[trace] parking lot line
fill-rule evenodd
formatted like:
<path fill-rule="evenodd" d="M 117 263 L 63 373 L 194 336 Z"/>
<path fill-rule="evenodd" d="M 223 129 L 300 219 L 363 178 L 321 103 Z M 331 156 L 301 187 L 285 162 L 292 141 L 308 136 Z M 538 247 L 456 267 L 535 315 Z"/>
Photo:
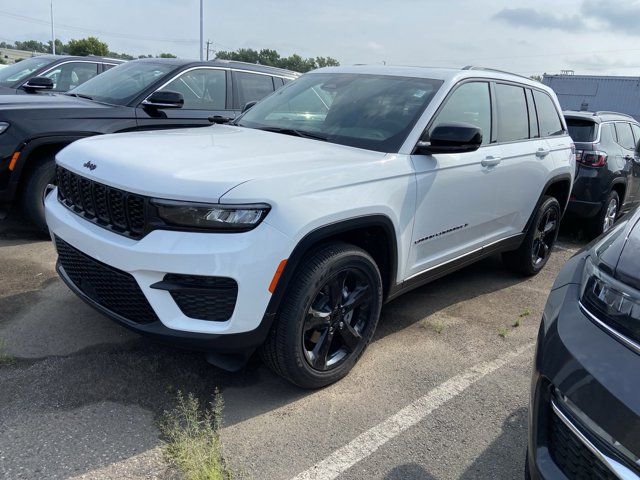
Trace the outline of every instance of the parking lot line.
<path fill-rule="evenodd" d="M 353 440 L 307 470 L 295 476 L 292 480 L 333 480 L 357 463 L 368 457 L 386 443 L 421 421 L 441 406 L 458 396 L 471 386 L 486 376 L 506 365 L 513 360 L 533 347 L 535 343 L 529 343 L 496 359 L 473 366 L 444 382 L 393 415 L 360 435 Z"/>

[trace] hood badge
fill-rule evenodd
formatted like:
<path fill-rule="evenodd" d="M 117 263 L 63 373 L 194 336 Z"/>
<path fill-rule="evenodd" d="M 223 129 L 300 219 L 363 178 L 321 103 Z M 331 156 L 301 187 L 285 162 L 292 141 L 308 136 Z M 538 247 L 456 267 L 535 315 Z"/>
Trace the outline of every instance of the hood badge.
<path fill-rule="evenodd" d="M 97 165 L 96 165 L 90 161 L 87 161 L 87 162 L 83 164 L 83 167 L 87 168 L 91 171 L 95 170 L 97 167 Z"/>

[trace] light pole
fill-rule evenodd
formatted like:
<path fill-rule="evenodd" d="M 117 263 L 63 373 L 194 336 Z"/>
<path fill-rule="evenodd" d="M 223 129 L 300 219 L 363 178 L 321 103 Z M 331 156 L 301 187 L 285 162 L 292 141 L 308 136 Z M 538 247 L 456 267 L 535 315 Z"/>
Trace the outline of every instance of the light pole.
<path fill-rule="evenodd" d="M 51 23 L 51 27 L 52 47 L 52 55 L 56 55 L 55 31 L 54 26 L 54 21 L 53 4 L 53 0 L 51 0 L 50 5 Z"/>
<path fill-rule="evenodd" d="M 200 0 L 200 38 L 199 42 L 200 52 L 200 61 L 203 61 L 204 57 L 204 44 L 203 23 L 203 0 Z"/>

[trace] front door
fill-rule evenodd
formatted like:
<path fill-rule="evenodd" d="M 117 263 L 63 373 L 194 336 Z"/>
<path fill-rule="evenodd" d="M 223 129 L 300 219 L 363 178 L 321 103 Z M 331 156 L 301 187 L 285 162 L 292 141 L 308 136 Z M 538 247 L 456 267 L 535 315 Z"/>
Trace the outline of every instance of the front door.
<path fill-rule="evenodd" d="M 497 223 L 495 204 L 502 187 L 495 180 L 499 172 L 502 153 L 501 146 L 491 143 L 492 122 L 490 86 L 488 82 L 474 81 L 461 84 L 447 98 L 431 125 L 431 129 L 442 123 L 461 122 L 478 126 L 483 131 L 483 144 L 478 151 L 458 154 L 413 155 L 412 159 L 417 181 L 417 196 L 414 226 L 407 269 L 407 277 L 413 276 L 460 256 L 478 249 L 495 238 Z"/>
<path fill-rule="evenodd" d="M 216 120 L 232 119 L 236 116 L 231 104 L 230 85 L 230 76 L 226 70 L 218 68 L 206 67 L 200 67 L 187 70 L 163 86 L 158 90 L 182 93 L 184 100 L 183 108 L 171 109 L 157 109 L 140 106 L 136 110 L 139 127 L 151 129 L 187 127 L 212 125 Z"/>

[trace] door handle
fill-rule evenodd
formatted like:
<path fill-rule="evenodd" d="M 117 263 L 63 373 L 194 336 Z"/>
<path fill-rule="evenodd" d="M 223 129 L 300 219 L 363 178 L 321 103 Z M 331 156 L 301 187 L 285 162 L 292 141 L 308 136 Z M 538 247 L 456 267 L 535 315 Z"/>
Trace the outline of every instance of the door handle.
<path fill-rule="evenodd" d="M 483 160 L 481 161 L 481 165 L 484 167 L 493 167 L 497 165 L 501 162 L 502 158 L 498 157 L 488 156 Z"/>
<path fill-rule="evenodd" d="M 542 148 L 539 148 L 536 152 L 536 156 L 541 159 L 546 157 L 550 152 L 550 150 Z"/>

